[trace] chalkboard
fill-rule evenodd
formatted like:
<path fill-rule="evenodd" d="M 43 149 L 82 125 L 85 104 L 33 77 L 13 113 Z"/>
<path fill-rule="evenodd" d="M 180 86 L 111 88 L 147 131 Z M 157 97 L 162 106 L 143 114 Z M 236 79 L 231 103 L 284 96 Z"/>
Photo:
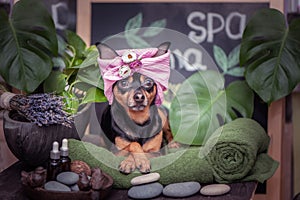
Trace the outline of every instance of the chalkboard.
<path fill-rule="evenodd" d="M 193 40 L 205 48 L 211 55 L 212 51 L 213 45 L 219 45 L 225 52 L 229 52 L 240 43 L 243 30 L 249 17 L 257 10 L 265 7 L 269 7 L 269 3 L 117 3 L 92 3 L 91 42 L 92 44 L 103 39 L 109 35 L 117 34 L 124 31 L 127 22 L 139 13 L 142 14 L 142 26 L 149 26 L 154 22 L 160 20 L 165 20 L 166 24 L 166 28 L 178 31 L 189 36 Z"/>
<path fill-rule="evenodd" d="M 176 0 L 144 0 L 138 1 L 114 0 L 77 0 L 78 13 L 77 17 L 77 33 L 89 44 L 94 44 L 100 41 L 106 41 L 114 47 L 130 47 L 135 44 L 124 44 L 124 32 L 130 20 L 137 22 L 141 19 L 141 27 L 147 27 L 144 29 L 142 28 L 139 36 L 142 40 L 151 45 L 167 40 L 171 40 L 172 44 L 173 64 L 172 68 L 177 71 L 185 77 L 189 76 L 196 70 L 216 69 L 225 74 L 226 85 L 235 80 L 242 79 L 238 70 L 234 72 L 224 72 L 220 64 L 227 59 L 229 69 L 237 69 L 236 56 L 241 39 L 241 34 L 247 22 L 257 9 L 272 7 L 283 11 L 283 0 L 191 0 L 187 2 Z M 269 135 L 272 137 L 269 151 L 270 155 L 281 162 L 283 157 L 282 150 L 284 107 L 284 100 L 279 101 L 272 104 L 268 107 L 257 97 L 255 103 L 254 119 L 267 129 Z M 254 199 L 280 199 L 284 195 L 281 188 L 285 185 L 281 180 L 285 177 L 281 167 L 272 178 L 268 182 L 267 187 L 259 191 L 267 195 L 256 195 Z M 163 32 L 152 37 L 142 37 L 148 26 L 164 27 L 169 30 L 176 31 L 189 39 L 189 42 L 185 43 L 175 37 Z M 176 55 L 184 56 L 189 63 L 194 63 L 200 56 L 202 65 L 194 67 L 194 71 L 187 67 L 178 62 Z M 123 41 L 118 43 L 118 36 L 123 37 Z M 193 51 L 187 47 L 195 49 L 200 51 Z M 138 39 L 137 44 L 143 43 Z M 111 39 L 114 34 L 116 39 Z M 177 50 L 177 54 L 173 53 Z"/>
<path fill-rule="evenodd" d="M 176 3 L 92 3 L 91 10 L 91 44 L 101 41 L 108 37 L 116 34 L 125 35 L 121 33 L 131 28 L 137 28 L 141 27 L 154 26 L 180 32 L 188 41 L 178 40 L 179 35 L 168 30 L 166 34 L 161 33 L 149 36 L 145 36 L 142 30 L 137 33 L 130 35 L 132 43 L 128 43 L 128 47 L 133 48 L 146 47 L 147 43 L 153 43 L 166 40 L 173 40 L 169 37 L 174 37 L 172 44 L 173 54 L 183 56 L 187 61 L 193 65 L 193 69 L 186 65 L 180 66 L 181 63 L 171 66 L 175 69 L 186 76 L 188 76 L 196 70 L 206 70 L 213 67 L 214 63 L 210 62 L 210 56 L 221 70 L 227 58 L 229 63 L 227 67 L 232 69 L 225 72 L 229 76 L 226 78 L 228 83 L 233 77 L 239 77 L 243 76 L 242 71 L 237 69 L 238 61 L 239 46 L 243 31 L 250 16 L 257 10 L 265 7 L 269 7 L 269 3 Z M 225 57 L 219 57 L 220 53 L 225 53 Z M 209 55 L 204 55 L 205 50 Z M 192 51 L 190 45 L 194 46 Z M 198 45 L 193 45 L 191 41 Z M 195 66 L 196 62 L 198 66 Z"/>
<path fill-rule="evenodd" d="M 44 2 L 48 10 L 51 14 L 57 30 L 58 32 L 62 32 L 66 30 L 76 31 L 76 5 L 76 0 L 44 0 Z"/>

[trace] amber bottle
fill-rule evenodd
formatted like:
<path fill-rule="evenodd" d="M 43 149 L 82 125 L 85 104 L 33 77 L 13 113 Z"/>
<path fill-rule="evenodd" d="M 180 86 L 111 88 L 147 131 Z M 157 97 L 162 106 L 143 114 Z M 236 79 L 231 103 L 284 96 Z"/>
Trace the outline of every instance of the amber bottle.
<path fill-rule="evenodd" d="M 56 176 L 61 172 L 61 165 L 60 156 L 59 145 L 57 141 L 55 141 L 54 143 L 53 141 L 53 146 L 51 151 L 50 154 L 50 159 L 48 163 L 47 172 L 47 181 L 56 180 Z"/>
<path fill-rule="evenodd" d="M 62 172 L 69 171 L 70 171 L 71 159 L 70 160 L 69 155 L 68 141 L 67 139 L 63 139 L 62 141 L 62 145 L 60 149 L 60 156 L 61 168 Z"/>

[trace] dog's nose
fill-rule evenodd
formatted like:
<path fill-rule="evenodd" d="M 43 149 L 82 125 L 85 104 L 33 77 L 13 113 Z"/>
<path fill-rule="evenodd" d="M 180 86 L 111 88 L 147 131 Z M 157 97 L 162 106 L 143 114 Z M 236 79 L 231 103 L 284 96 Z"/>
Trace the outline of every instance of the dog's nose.
<path fill-rule="evenodd" d="M 144 101 L 145 100 L 145 96 L 141 93 L 143 92 L 138 92 L 140 91 L 136 92 L 134 95 L 134 99 L 136 103 L 137 101 L 139 103 Z"/>

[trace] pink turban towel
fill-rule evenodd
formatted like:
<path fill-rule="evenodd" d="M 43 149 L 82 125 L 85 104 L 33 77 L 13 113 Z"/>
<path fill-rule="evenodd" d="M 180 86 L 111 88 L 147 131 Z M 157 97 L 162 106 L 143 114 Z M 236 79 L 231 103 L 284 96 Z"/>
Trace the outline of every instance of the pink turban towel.
<path fill-rule="evenodd" d="M 118 56 L 113 59 L 102 59 L 98 58 L 98 61 L 102 77 L 104 81 L 104 93 L 110 104 L 112 104 L 113 98 L 113 85 L 115 82 L 125 78 L 131 75 L 136 72 L 153 79 L 157 86 L 157 92 L 155 104 L 160 106 L 163 101 L 163 91 L 167 90 L 170 73 L 170 53 L 169 49 L 165 54 L 159 56 L 155 56 L 159 48 L 148 48 L 146 49 L 134 49 L 116 50 L 117 54 L 122 56 Z M 127 60 L 123 58 L 129 55 L 131 55 L 127 58 L 132 58 L 132 60 Z"/>

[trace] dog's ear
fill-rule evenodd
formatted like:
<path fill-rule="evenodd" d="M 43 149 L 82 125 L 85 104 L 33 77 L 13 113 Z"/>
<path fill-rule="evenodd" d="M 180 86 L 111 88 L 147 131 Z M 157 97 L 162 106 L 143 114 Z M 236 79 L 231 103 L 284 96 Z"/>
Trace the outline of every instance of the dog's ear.
<path fill-rule="evenodd" d="M 97 48 L 99 52 L 99 57 L 102 59 L 112 59 L 118 56 L 117 52 L 113 49 L 107 45 L 102 43 L 96 43 Z"/>
<path fill-rule="evenodd" d="M 161 44 L 157 47 L 158 49 L 158 50 L 154 57 L 156 57 L 160 56 L 164 54 L 168 51 L 169 48 L 171 43 L 169 42 L 165 42 Z"/>

